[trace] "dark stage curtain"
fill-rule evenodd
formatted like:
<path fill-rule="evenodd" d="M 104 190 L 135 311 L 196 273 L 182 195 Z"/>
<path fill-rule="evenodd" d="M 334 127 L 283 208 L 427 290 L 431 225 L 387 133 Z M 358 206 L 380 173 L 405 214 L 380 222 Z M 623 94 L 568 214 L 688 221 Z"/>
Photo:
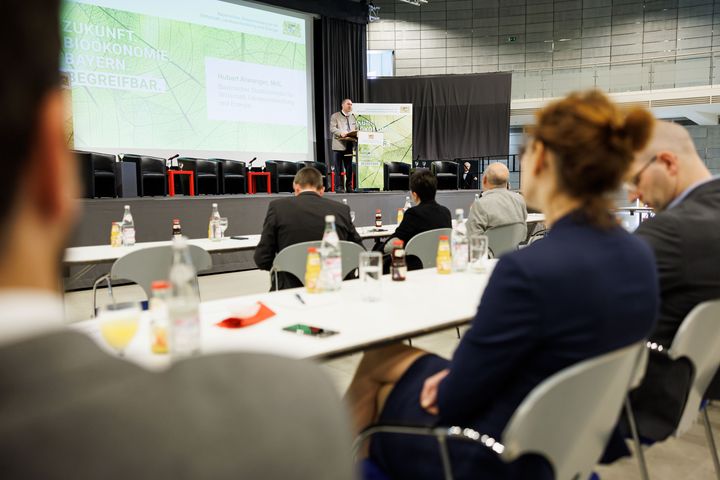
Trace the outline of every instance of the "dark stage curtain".
<path fill-rule="evenodd" d="M 509 134 L 511 73 L 382 78 L 368 80 L 368 101 L 374 103 L 413 103 L 413 157 L 425 160 L 451 159 L 495 155 L 507 155 L 509 150 Z"/>
<path fill-rule="evenodd" d="M 331 135 L 329 131 L 329 119 L 333 112 L 339 111 L 343 98 L 350 98 L 355 102 L 363 102 L 365 98 L 366 81 L 366 25 L 324 17 L 315 21 L 315 93 L 316 135 L 318 140 L 317 149 L 318 161 L 331 161 Z"/>

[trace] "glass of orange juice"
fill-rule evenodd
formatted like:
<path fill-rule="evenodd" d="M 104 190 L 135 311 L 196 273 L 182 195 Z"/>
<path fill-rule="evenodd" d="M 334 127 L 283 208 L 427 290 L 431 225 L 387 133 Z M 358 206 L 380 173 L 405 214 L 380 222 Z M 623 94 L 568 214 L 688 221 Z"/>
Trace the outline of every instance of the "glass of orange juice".
<path fill-rule="evenodd" d="M 102 336 L 109 346 L 118 352 L 119 357 L 123 357 L 127 347 L 138 331 L 141 313 L 141 309 L 139 303 L 122 303 L 108 305 L 100 309 L 97 317 L 100 324 L 100 331 Z"/>

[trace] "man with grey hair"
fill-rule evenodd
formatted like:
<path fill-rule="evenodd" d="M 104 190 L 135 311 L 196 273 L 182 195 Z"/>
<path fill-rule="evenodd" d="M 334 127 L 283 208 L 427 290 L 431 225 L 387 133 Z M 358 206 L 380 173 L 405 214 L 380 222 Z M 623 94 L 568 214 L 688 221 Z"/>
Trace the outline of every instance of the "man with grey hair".
<path fill-rule="evenodd" d="M 468 235 L 481 234 L 489 229 L 506 225 L 520 223 L 525 225 L 527 218 L 527 209 L 525 201 L 521 195 L 508 189 L 509 173 L 507 166 L 501 163 L 492 163 L 486 168 L 482 178 L 482 196 L 473 203 L 470 209 L 466 226 Z"/>
<path fill-rule="evenodd" d="M 660 282 L 661 298 L 660 317 L 650 340 L 669 348 L 684 318 L 699 303 L 720 298 L 720 269 L 714 259 L 720 258 L 720 179 L 712 175 L 698 155 L 694 144 L 686 129 L 674 123 L 656 121 L 649 144 L 637 154 L 628 174 L 626 185 L 631 201 L 638 199 L 656 210 L 656 217 L 643 221 L 635 233 L 650 244 L 655 253 Z M 630 396 L 641 435 L 652 440 L 663 440 L 674 431 L 684 406 L 685 398 L 692 376 L 689 366 L 684 362 L 671 362 L 664 355 L 652 353 L 643 385 Z"/>
<path fill-rule="evenodd" d="M 353 151 L 355 140 L 349 133 L 357 131 L 357 120 L 352 110 L 353 103 L 351 99 L 347 98 L 342 101 L 341 107 L 341 111 L 333 113 L 330 119 L 329 129 L 332 135 L 332 148 L 334 157 L 335 175 L 334 185 L 336 193 L 341 193 L 352 190 L 352 170 Z M 346 175 L 341 176 L 342 172 Z"/>

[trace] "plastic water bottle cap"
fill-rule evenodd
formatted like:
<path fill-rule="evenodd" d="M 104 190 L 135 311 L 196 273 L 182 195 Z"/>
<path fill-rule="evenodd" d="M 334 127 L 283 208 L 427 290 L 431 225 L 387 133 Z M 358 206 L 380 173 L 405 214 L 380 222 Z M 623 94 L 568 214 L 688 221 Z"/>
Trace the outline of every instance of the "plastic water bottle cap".
<path fill-rule="evenodd" d="M 335 220 L 335 216 L 333 215 L 326 215 L 325 218 L 325 222 L 330 222 L 330 221 L 334 222 Z"/>

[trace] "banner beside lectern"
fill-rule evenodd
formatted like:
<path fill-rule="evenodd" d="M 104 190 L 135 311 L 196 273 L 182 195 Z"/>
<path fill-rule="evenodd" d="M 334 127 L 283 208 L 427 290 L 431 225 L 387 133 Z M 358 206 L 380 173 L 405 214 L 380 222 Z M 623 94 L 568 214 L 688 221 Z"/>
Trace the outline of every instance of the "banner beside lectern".
<path fill-rule="evenodd" d="M 358 126 L 358 189 L 376 189 L 383 190 L 384 186 L 383 175 L 383 164 L 389 162 L 403 162 L 411 164 L 412 160 L 412 104 L 386 104 L 354 103 L 353 108 Z"/>

